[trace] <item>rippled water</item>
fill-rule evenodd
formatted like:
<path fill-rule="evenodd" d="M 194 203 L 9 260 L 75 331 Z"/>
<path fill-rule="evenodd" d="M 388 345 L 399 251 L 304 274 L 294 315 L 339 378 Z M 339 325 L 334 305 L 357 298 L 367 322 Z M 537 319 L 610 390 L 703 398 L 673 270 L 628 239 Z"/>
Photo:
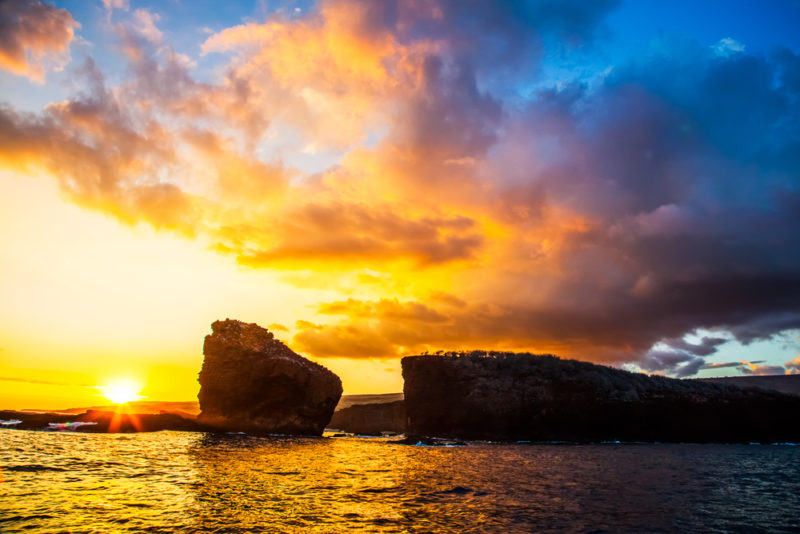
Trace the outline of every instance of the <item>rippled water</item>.
<path fill-rule="evenodd" d="M 465 447 L 417 447 L 392 444 L 380 439 L 336 438 L 264 438 L 169 432 L 134 434 L 87 434 L 2 430 L 0 438 L 0 532 L 10 532 L 476 532 L 700 532 L 800 532 L 800 447 L 784 446 L 690 445 L 507 445 L 472 443 Z"/>

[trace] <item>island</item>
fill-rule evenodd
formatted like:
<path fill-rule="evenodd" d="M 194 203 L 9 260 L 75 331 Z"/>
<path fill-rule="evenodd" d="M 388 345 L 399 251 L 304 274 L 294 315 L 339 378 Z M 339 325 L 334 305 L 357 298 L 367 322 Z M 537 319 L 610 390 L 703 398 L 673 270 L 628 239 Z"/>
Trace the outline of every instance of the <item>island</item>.
<path fill-rule="evenodd" d="M 723 383 L 675 379 L 630 372 L 605 366 L 547 355 L 475 351 L 404 357 L 402 363 L 408 435 L 457 439 L 595 442 L 606 441 L 764 443 L 800 441 L 800 426 L 796 422 L 800 410 L 800 396 L 756 388 L 744 388 Z"/>

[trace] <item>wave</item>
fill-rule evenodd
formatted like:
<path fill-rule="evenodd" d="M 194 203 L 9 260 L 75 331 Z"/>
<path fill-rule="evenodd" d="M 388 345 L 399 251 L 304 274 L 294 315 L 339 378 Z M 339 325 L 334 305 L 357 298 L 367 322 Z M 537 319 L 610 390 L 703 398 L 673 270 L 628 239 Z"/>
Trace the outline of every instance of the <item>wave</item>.
<path fill-rule="evenodd" d="M 54 471 L 66 471 L 66 469 L 55 467 L 37 464 L 30 464 L 26 465 L 17 465 L 5 466 L 2 468 L 3 470 L 19 472 L 31 472 Z"/>

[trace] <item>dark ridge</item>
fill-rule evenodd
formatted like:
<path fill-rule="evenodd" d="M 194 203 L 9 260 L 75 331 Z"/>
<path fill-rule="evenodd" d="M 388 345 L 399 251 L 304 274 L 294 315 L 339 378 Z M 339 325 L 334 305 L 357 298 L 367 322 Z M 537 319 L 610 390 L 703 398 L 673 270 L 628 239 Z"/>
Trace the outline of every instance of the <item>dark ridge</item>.
<path fill-rule="evenodd" d="M 757 375 L 745 376 L 723 377 L 703 378 L 698 380 L 715 383 L 726 384 L 742 387 L 756 387 L 769 390 L 774 390 L 789 394 L 800 395 L 800 373 L 793 375 Z"/>
<path fill-rule="evenodd" d="M 474 351 L 404 357 L 402 363 L 409 435 L 467 439 L 593 442 L 601 441 L 724 442 L 779 442 L 800 440 L 800 426 L 795 421 L 800 408 L 800 397 L 756 388 L 740 388 L 732 385 L 645 375 L 574 360 L 560 359 L 556 356 Z"/>

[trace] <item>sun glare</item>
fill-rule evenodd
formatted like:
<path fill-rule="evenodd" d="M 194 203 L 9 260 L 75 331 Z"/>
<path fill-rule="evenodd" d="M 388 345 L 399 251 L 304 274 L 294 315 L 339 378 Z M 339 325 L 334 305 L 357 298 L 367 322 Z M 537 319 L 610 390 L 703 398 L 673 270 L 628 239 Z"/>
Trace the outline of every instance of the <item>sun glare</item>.
<path fill-rule="evenodd" d="M 139 393 L 142 389 L 142 385 L 133 379 L 125 378 L 113 380 L 98 388 L 103 396 L 114 404 L 122 404 L 142 398 Z"/>

